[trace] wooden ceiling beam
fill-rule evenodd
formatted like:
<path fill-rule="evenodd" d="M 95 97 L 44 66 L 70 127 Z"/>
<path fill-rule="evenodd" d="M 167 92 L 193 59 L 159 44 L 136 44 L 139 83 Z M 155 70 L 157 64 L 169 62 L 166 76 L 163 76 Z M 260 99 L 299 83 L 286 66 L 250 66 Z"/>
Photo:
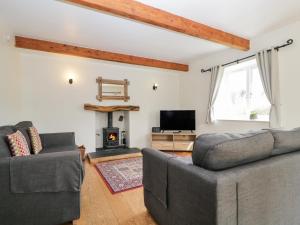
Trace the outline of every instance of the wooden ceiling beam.
<path fill-rule="evenodd" d="M 76 56 L 89 58 L 116 62 L 136 65 L 167 69 L 171 70 L 182 71 L 186 72 L 190 69 L 188 65 L 171 62 L 141 57 L 110 52 L 93 49 L 86 48 L 70 45 L 59 43 L 29 38 L 17 36 L 15 38 L 15 47 L 22 48 L 47 52 L 63 54 Z"/>
<path fill-rule="evenodd" d="M 98 10 L 119 16 L 160 27 L 181 33 L 210 41 L 227 46 L 245 51 L 250 49 L 250 41 L 246 39 L 200 23 L 191 20 L 153 7 L 147 5 L 133 0 L 66 0 L 67 2 L 71 2 L 79 5 Z"/>

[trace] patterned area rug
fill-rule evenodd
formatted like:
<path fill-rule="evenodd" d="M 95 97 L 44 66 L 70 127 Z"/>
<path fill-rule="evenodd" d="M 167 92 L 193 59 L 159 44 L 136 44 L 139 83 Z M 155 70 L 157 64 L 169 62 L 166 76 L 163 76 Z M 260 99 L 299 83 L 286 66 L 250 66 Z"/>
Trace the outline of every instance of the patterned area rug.
<path fill-rule="evenodd" d="M 109 189 L 113 194 L 121 192 L 140 187 L 142 186 L 142 157 L 138 158 L 134 158 L 118 160 L 98 163 L 97 162 L 96 167 L 99 173 L 104 180 Z"/>

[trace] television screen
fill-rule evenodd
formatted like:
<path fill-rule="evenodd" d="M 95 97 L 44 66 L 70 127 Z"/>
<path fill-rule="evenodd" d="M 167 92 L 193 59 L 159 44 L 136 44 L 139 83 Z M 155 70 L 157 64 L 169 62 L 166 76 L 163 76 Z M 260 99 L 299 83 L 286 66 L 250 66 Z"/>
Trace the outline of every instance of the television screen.
<path fill-rule="evenodd" d="M 195 130 L 195 110 L 175 110 L 169 111 L 163 110 L 161 111 L 160 112 L 160 129 L 163 130 L 179 130 L 177 131 L 184 130 Z"/>

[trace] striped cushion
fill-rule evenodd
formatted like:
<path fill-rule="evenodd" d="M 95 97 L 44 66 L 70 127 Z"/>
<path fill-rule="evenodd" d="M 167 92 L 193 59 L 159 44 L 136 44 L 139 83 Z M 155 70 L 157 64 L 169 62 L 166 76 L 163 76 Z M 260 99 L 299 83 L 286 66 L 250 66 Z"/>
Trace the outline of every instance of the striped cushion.
<path fill-rule="evenodd" d="M 38 132 L 36 128 L 34 127 L 30 127 L 28 130 L 31 141 L 32 149 L 34 153 L 34 154 L 38 154 L 42 149 L 42 145 L 40 137 Z"/>
<path fill-rule="evenodd" d="M 10 148 L 13 157 L 14 156 L 25 156 L 30 155 L 30 153 L 28 145 L 26 140 L 24 136 L 20 131 L 16 131 L 15 133 L 8 135 L 7 136 L 9 142 Z"/>

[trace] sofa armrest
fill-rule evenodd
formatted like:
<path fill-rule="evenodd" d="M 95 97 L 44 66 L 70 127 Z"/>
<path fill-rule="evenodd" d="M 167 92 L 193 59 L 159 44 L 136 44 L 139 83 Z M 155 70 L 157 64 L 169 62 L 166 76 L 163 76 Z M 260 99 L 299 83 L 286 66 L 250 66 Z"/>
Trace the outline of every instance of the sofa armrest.
<path fill-rule="evenodd" d="M 23 157 L 11 157 L 9 164 L 9 169 L 10 177 L 9 181 L 10 185 L 10 192 L 15 193 L 32 193 L 41 192 L 45 193 L 50 192 L 79 192 L 80 190 L 83 178 L 83 167 L 79 151 L 69 151 L 67 152 L 62 152 L 48 153 Z"/>
<path fill-rule="evenodd" d="M 144 148 L 142 151 L 143 157 L 143 183 L 144 189 L 150 192 L 160 203 L 164 208 L 168 208 L 167 193 L 167 189 L 168 185 L 167 181 L 168 173 L 168 161 L 175 156 L 169 154 L 165 154 L 157 150 Z"/>
<path fill-rule="evenodd" d="M 43 148 L 48 148 L 64 146 L 75 146 L 75 133 L 73 132 L 66 132 L 64 133 L 54 133 L 40 134 L 40 136 L 42 143 Z"/>

